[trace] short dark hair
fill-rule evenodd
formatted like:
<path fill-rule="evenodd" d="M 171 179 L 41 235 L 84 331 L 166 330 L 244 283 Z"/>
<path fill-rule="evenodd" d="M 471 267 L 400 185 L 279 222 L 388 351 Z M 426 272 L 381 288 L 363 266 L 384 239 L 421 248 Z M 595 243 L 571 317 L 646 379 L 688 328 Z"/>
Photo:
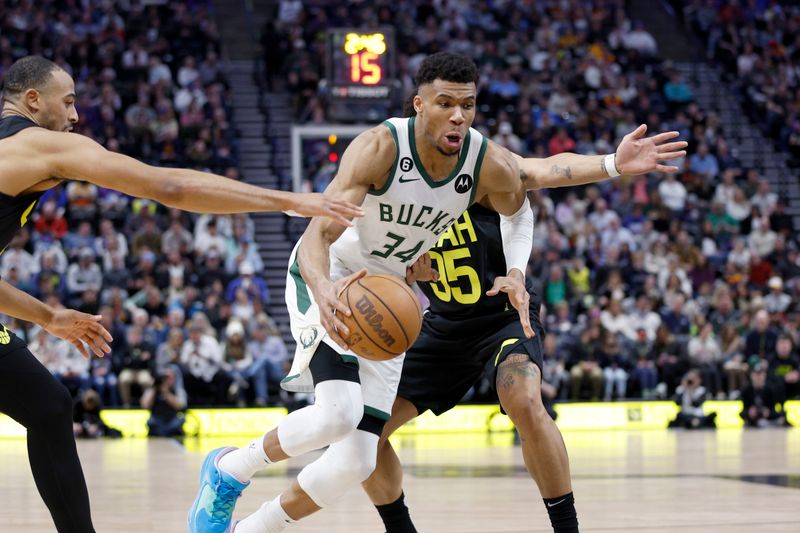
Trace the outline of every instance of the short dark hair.
<path fill-rule="evenodd" d="M 416 78 L 416 84 L 418 88 L 425 84 L 431 83 L 438 79 L 445 81 L 457 83 L 473 83 L 477 84 L 479 76 L 477 67 L 473 61 L 464 55 L 447 52 L 440 52 L 428 56 L 422 62 L 419 68 Z"/>
<path fill-rule="evenodd" d="M 3 81 L 3 93 L 6 98 L 10 97 L 15 98 L 19 96 L 25 91 L 32 88 L 38 90 L 45 86 L 49 81 L 53 72 L 61 69 L 58 65 L 43 57 L 39 56 L 27 56 L 18 60 L 11 65 L 8 70 Z"/>

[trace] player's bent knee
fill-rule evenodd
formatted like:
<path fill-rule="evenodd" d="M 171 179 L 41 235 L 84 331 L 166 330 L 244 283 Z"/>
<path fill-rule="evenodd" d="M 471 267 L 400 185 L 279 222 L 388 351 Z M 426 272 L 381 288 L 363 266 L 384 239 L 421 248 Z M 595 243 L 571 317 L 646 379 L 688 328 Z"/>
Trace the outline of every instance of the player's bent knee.
<path fill-rule="evenodd" d="M 362 431 L 358 431 L 346 440 L 332 446 L 316 461 L 310 464 L 302 470 L 298 477 L 298 482 L 301 487 L 318 506 L 325 507 L 332 505 L 348 490 L 358 486 L 370 476 L 375 469 L 377 461 L 377 436 Z"/>
<path fill-rule="evenodd" d="M 327 435 L 331 442 L 335 442 L 344 438 L 355 430 L 361 418 L 363 411 L 363 407 L 348 405 L 339 405 L 325 410 L 319 421 L 318 431 L 323 434 Z"/>

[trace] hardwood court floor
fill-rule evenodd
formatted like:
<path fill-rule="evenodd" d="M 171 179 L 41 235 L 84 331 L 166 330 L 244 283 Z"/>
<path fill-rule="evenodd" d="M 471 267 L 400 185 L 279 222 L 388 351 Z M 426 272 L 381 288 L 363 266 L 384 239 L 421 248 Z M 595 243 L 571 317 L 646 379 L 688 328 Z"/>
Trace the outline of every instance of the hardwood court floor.
<path fill-rule="evenodd" d="M 569 432 L 564 435 L 570 454 L 581 531 L 714 533 L 719 532 L 800 532 L 800 428 L 787 430 L 722 430 L 715 432 L 622 431 L 610 432 Z M 411 512 L 421 533 L 513 533 L 550 531 L 547 515 L 534 485 L 525 472 L 519 448 L 511 445 L 512 434 L 401 437 L 395 442 L 407 467 L 405 488 Z M 137 439 L 78 443 L 92 498 L 97 532 L 186 532 L 185 517 L 196 491 L 198 468 L 206 451 L 223 444 L 245 445 L 247 438 L 220 441 L 189 439 L 182 445 L 174 441 Z M 0 440 L 0 532 L 51 533 L 53 528 L 31 478 L 23 439 Z M 378 516 L 362 491 L 351 491 L 337 504 L 287 530 L 298 533 L 382 533 Z M 244 516 L 280 492 L 307 460 L 274 466 L 257 477 L 238 504 L 237 517 Z"/>

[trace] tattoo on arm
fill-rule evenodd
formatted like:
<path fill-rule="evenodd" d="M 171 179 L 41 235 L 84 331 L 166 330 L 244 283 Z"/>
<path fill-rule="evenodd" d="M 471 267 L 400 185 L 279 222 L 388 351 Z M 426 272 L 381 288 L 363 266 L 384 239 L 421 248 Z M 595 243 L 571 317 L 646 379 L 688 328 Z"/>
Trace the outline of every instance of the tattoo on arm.
<path fill-rule="evenodd" d="M 570 166 L 562 167 L 554 164 L 551 168 L 551 172 L 557 175 L 563 175 L 568 179 L 572 179 L 572 172 Z"/>

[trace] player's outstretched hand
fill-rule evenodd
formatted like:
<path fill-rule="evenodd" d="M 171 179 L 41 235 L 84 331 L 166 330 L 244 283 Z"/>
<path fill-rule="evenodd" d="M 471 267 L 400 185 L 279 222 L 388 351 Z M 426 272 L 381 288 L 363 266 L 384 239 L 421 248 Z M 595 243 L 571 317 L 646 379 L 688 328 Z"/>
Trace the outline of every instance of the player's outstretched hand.
<path fill-rule="evenodd" d="M 664 132 L 648 138 L 644 137 L 648 127 L 643 123 L 634 131 L 624 136 L 617 149 L 615 161 L 617 169 L 621 174 L 632 176 L 655 171 L 673 173 L 678 171 L 678 167 L 660 164 L 660 161 L 670 160 L 685 156 L 688 143 L 684 141 L 666 142 L 674 139 L 680 135 L 678 131 L 672 131 Z"/>
<path fill-rule="evenodd" d="M 349 336 L 349 330 L 337 315 L 352 316 L 350 308 L 340 298 L 347 286 L 359 279 L 364 277 L 367 273 L 365 268 L 353 274 L 336 282 L 318 283 L 317 290 L 314 296 L 319 306 L 321 322 L 331 339 L 344 349 L 350 349 L 347 344 L 341 336 Z"/>
<path fill-rule="evenodd" d="M 109 332 L 99 323 L 101 315 L 90 315 L 78 311 L 66 309 L 60 309 L 55 312 L 50 322 L 42 327 L 48 332 L 71 343 L 88 360 L 91 356 L 86 346 L 99 357 L 103 357 L 106 353 L 110 353 L 111 349 L 108 343 L 114 339 Z"/>
<path fill-rule="evenodd" d="M 360 217 L 364 216 L 364 212 L 361 207 L 355 205 L 349 202 L 330 198 L 320 193 L 298 193 L 293 196 L 294 205 L 289 209 L 289 213 L 305 217 L 324 216 L 332 219 L 339 223 L 348 227 L 352 226 L 351 220 L 355 217 Z"/>
<path fill-rule="evenodd" d="M 407 267 L 406 276 L 406 281 L 408 285 L 413 285 L 414 282 L 419 281 L 430 281 L 437 282 L 439 279 L 439 274 L 437 270 L 432 267 L 431 257 L 429 253 L 426 253 L 419 257 L 412 266 Z"/>
<path fill-rule="evenodd" d="M 495 278 L 493 286 L 490 290 L 486 292 L 486 296 L 494 296 L 502 292 L 506 293 L 512 306 L 518 311 L 523 330 L 526 336 L 530 338 L 535 335 L 530 322 L 530 295 L 525 287 L 524 278 L 519 270 L 513 268 L 508 275 Z"/>

